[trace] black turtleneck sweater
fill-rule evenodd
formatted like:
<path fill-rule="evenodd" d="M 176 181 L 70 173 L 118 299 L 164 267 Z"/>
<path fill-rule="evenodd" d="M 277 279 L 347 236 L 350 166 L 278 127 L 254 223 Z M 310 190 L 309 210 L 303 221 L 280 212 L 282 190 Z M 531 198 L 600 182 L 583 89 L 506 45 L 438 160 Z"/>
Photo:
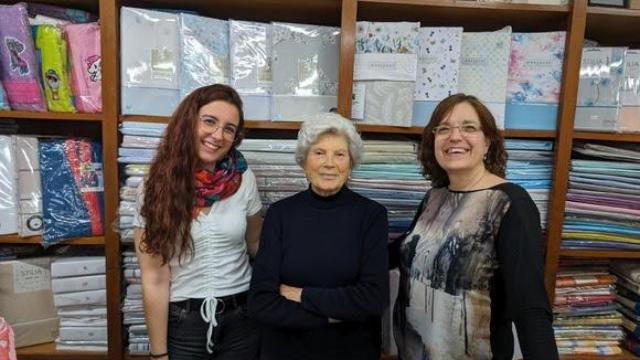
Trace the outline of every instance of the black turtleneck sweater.
<path fill-rule="evenodd" d="M 260 359 L 379 359 L 380 343 L 379 317 L 388 305 L 388 265 L 387 249 L 388 231 L 386 210 L 382 206 L 343 187 L 336 195 L 322 198 L 310 189 L 270 205 L 264 222 L 259 250 L 255 261 L 248 306 L 250 316 L 264 324 Z M 290 301 L 279 294 L 280 283 L 303 288 L 301 303 Z"/>

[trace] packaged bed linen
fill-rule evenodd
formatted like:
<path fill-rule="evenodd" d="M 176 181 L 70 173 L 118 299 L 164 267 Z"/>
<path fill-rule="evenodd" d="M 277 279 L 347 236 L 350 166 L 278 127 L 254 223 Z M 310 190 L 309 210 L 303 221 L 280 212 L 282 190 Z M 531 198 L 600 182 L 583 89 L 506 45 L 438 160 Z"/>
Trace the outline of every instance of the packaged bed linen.
<path fill-rule="evenodd" d="M 180 88 L 180 97 L 183 98 L 198 87 L 214 84 L 229 84 L 229 25 L 227 21 L 184 13 L 180 13 L 180 47 L 181 51 Z"/>
<path fill-rule="evenodd" d="M 15 160 L 13 148 L 13 140 L 11 136 L 4 136 L 0 135 L 0 234 L 9 234 L 17 232 L 17 228 L 18 205 L 16 197 L 17 189 L 15 170 Z"/>
<path fill-rule="evenodd" d="M 258 120 L 267 120 L 271 119 L 270 100 L 272 80 L 272 75 L 270 58 L 271 46 L 271 25 L 263 23 L 231 20 L 229 24 L 230 28 L 229 39 L 230 46 L 231 86 L 238 91 L 243 101 L 243 108 L 245 119 Z"/>
<path fill-rule="evenodd" d="M 71 84 L 75 97 L 75 103 L 78 111 L 85 113 L 98 113 L 102 111 L 101 73 L 101 59 L 100 28 L 98 23 L 88 23 L 86 24 L 71 24 L 64 27 L 64 31 L 65 35 L 68 40 L 69 54 L 71 66 Z"/>
<path fill-rule="evenodd" d="M 25 2 L 12 5 L 0 5 L 0 38 L 2 42 L 0 49 L 0 77 L 10 105 L 13 110 L 26 111 L 36 111 L 43 112 L 47 110 L 38 78 L 39 70 L 37 66 L 31 29 L 29 25 L 26 6 Z"/>
<path fill-rule="evenodd" d="M 40 156 L 44 224 L 43 241 L 46 246 L 69 238 L 87 236 L 103 235 L 103 196 L 102 151 L 100 142 L 84 139 L 69 138 L 67 139 L 42 139 L 39 146 Z"/>
<path fill-rule="evenodd" d="M 302 121 L 307 117 L 318 113 L 327 112 L 337 107 L 338 65 L 340 46 L 340 29 L 335 27 L 283 23 L 273 22 L 272 26 L 271 54 L 272 74 L 272 91 L 271 114 L 271 120 Z"/>
<path fill-rule="evenodd" d="M 120 15 L 121 69 L 121 110 L 123 114 L 130 114 L 164 116 L 171 115 L 180 101 L 179 80 L 180 49 L 179 42 L 179 14 L 126 7 L 122 7 Z"/>
<path fill-rule="evenodd" d="M 14 148 L 18 185 L 18 191 L 17 198 L 19 202 L 18 231 L 20 236 L 30 236 L 42 234 L 43 221 L 42 216 L 42 196 L 40 170 L 38 138 L 29 136 L 15 136 Z"/>
<path fill-rule="evenodd" d="M 76 110 L 73 101 L 73 96 L 69 80 L 69 67 L 67 53 L 67 46 L 63 37 L 63 33 L 61 27 L 50 25 L 41 25 L 36 27 L 35 44 L 40 56 L 41 73 L 43 82 L 48 109 L 54 112 L 75 112 Z"/>

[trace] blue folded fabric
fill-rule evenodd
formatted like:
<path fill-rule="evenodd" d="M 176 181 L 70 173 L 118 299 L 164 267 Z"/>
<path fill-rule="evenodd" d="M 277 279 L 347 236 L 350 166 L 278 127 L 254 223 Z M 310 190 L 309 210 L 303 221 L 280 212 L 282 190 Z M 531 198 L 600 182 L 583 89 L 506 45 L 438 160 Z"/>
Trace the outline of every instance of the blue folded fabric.
<path fill-rule="evenodd" d="M 92 233 L 92 221 L 102 221 L 104 209 L 103 196 L 102 163 L 102 152 L 101 145 L 98 141 L 79 140 L 65 144 L 66 139 L 41 139 L 39 143 L 44 228 L 43 235 L 43 241 L 45 245 L 53 244 L 68 238 L 97 235 Z M 83 155 L 76 149 L 69 149 L 70 144 L 80 146 L 80 142 L 90 143 L 90 160 L 79 161 L 81 169 L 74 169 L 69 154 L 81 159 Z M 92 218 L 91 211 L 96 204 L 87 203 L 83 193 L 96 193 L 99 210 L 99 214 L 94 214 L 98 219 Z M 78 178 L 74 175 L 74 171 L 80 174 Z M 82 189 L 78 186 L 80 182 Z"/>
<path fill-rule="evenodd" d="M 505 148 L 508 150 L 553 150 L 553 141 L 543 140 L 537 140 L 515 139 L 505 139 Z"/>

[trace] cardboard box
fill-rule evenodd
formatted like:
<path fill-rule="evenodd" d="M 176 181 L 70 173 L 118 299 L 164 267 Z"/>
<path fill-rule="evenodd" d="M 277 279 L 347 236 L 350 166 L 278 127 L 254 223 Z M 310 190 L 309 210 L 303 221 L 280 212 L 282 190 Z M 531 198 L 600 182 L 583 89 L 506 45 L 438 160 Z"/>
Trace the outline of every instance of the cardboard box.
<path fill-rule="evenodd" d="M 53 341 L 58 333 L 58 320 L 51 287 L 50 265 L 52 260 L 47 257 L 5 261 L 0 262 L 0 313 L 11 325 L 14 330 L 16 342 L 16 348 L 41 343 Z"/>

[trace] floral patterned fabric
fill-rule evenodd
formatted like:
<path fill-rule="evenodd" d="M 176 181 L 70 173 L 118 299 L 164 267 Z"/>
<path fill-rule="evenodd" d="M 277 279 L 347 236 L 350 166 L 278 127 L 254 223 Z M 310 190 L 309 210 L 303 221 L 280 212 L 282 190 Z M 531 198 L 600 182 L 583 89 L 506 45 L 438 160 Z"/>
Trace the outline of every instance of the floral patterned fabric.
<path fill-rule="evenodd" d="M 418 44 L 418 66 L 416 84 L 414 96 L 414 100 L 435 101 L 439 101 L 457 92 L 460 50 L 463 27 L 425 27 L 419 29 Z"/>
<path fill-rule="evenodd" d="M 555 104 L 559 102 L 564 55 L 566 32 L 548 32 L 544 33 L 512 33 L 507 93 L 507 100 L 511 103 L 538 103 Z"/>
<path fill-rule="evenodd" d="M 364 122 L 370 124 L 392 125 L 399 126 L 411 126 L 413 94 L 416 82 L 398 81 L 379 81 L 362 81 L 365 85 L 364 106 Z M 417 54 L 418 48 L 418 37 L 420 22 L 367 22 L 363 21 L 357 23 L 356 36 L 356 54 L 373 53 Z"/>

